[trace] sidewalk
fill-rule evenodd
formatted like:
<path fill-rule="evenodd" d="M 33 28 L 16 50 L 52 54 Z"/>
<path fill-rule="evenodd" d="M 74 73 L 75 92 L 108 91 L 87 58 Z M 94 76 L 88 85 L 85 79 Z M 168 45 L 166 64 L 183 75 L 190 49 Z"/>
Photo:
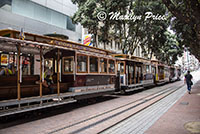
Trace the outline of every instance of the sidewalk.
<path fill-rule="evenodd" d="M 193 133 L 196 134 L 200 134 L 200 81 L 195 82 L 198 79 L 194 79 L 194 83 L 196 83 L 192 88 L 192 93 L 190 94 L 187 93 L 186 85 L 182 87 L 178 90 L 166 97 L 140 112 L 119 123 L 103 132 L 100 134 L 189 134 Z M 199 77 L 194 76 L 197 78 Z"/>
<path fill-rule="evenodd" d="M 181 99 L 180 99 L 158 120 L 144 133 L 147 134 L 188 134 L 192 133 L 196 134 L 200 134 L 200 81 L 199 81 L 192 87 L 192 91 L 191 94 L 186 93 Z"/>

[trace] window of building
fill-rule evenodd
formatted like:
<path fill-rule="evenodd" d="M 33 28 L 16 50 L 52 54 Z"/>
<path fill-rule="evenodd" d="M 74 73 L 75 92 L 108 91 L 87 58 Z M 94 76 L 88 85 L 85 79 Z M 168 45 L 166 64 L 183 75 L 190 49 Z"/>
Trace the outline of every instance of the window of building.
<path fill-rule="evenodd" d="M 53 10 L 51 10 L 51 24 L 55 25 L 62 28 L 66 28 L 66 22 L 67 24 L 66 19 L 66 15 L 65 15 Z"/>
<path fill-rule="evenodd" d="M 36 18 L 34 18 L 35 16 L 34 17 L 35 12 L 35 7 L 36 7 L 38 6 L 34 3 L 28 0 L 12 0 L 12 12 L 20 15 L 34 19 Z"/>
<path fill-rule="evenodd" d="M 87 65 L 87 56 L 83 55 L 78 55 L 77 58 L 77 72 L 81 73 L 85 73 L 88 72 L 87 69 L 88 68 Z"/>
<path fill-rule="evenodd" d="M 109 66 L 108 64 L 109 69 L 109 73 L 110 73 L 114 74 L 115 72 L 115 61 L 113 60 L 109 60 Z"/>
<path fill-rule="evenodd" d="M 68 16 L 64 14 L 51 9 L 38 4 L 28 0 L 2 0 L 0 2 L 0 7 L 4 5 L 5 6 L 10 4 L 10 7 L 12 4 L 12 12 L 20 15 L 34 19 L 40 21 L 56 26 L 61 28 L 66 29 L 73 31 L 75 31 L 75 24 L 73 24 L 71 18 Z"/>
<path fill-rule="evenodd" d="M 11 12 L 12 10 L 11 6 L 12 0 L 0 0 L 0 9 L 1 9 Z"/>
<path fill-rule="evenodd" d="M 87 29 L 85 28 L 83 28 L 84 32 L 84 34 L 89 34 Z"/>
<path fill-rule="evenodd" d="M 138 46 L 137 56 L 140 57 L 140 47 Z"/>
<path fill-rule="evenodd" d="M 98 58 L 96 57 L 90 57 L 90 72 L 93 73 L 98 73 Z"/>
<path fill-rule="evenodd" d="M 117 49 L 117 45 L 118 45 L 116 41 L 114 40 L 113 44 L 114 42 L 115 45 L 115 49 Z"/>
<path fill-rule="evenodd" d="M 73 57 L 64 57 L 63 60 L 63 71 L 64 75 L 66 73 L 73 73 L 73 62 L 74 64 L 73 60 L 74 61 Z"/>
<path fill-rule="evenodd" d="M 113 47 L 113 43 L 111 39 L 110 44 L 111 50 Z"/>
<path fill-rule="evenodd" d="M 118 44 L 118 50 L 121 50 L 121 47 L 119 41 Z"/>
<path fill-rule="evenodd" d="M 72 20 L 68 15 L 67 17 L 67 29 L 73 31 L 75 31 L 75 24 L 73 24 Z"/>
<path fill-rule="evenodd" d="M 54 19 L 50 17 L 52 17 L 51 10 L 43 6 L 30 2 L 26 5 L 32 10 L 29 15 L 27 15 L 28 18 L 30 14 L 34 20 L 35 19 L 43 22 L 51 23 L 50 22 Z M 34 15 L 31 15 L 32 14 Z"/>
<path fill-rule="evenodd" d="M 103 58 L 100 58 L 100 72 L 103 73 L 107 73 L 107 59 Z"/>

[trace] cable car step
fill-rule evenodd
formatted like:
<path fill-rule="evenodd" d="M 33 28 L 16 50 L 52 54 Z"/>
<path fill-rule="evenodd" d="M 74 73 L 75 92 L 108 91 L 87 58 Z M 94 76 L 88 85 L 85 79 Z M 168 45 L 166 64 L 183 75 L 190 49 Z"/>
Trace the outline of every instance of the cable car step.
<path fill-rule="evenodd" d="M 22 106 L 18 105 L 20 106 L 13 108 L 7 108 L 9 109 L 5 108 L 0 110 L 0 117 L 6 116 L 14 114 L 26 112 L 40 109 L 51 107 L 65 104 L 77 102 L 75 101 L 78 101 L 71 98 L 63 100 L 64 99 L 58 98 L 54 98 L 53 101 L 49 101 L 36 104 Z"/>

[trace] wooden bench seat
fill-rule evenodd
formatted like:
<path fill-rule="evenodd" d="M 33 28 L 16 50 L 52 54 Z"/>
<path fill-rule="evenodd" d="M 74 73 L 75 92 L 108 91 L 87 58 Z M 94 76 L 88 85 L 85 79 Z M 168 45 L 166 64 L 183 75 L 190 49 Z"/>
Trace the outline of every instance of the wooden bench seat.
<path fill-rule="evenodd" d="M 3 86 L 16 86 L 17 84 L 17 76 L 13 75 L 11 76 L 0 76 L 0 87 Z M 31 75 L 29 76 L 28 74 L 27 76 L 23 76 L 22 78 L 22 82 L 21 85 L 34 85 L 36 81 L 40 80 L 39 79 L 39 76 L 37 75 Z"/>
<path fill-rule="evenodd" d="M 0 100 L 15 99 L 17 98 L 17 86 L 1 86 L 0 89 Z M 22 98 L 26 97 L 39 96 L 40 89 L 40 85 L 33 84 L 35 85 L 23 85 L 19 86 L 21 87 L 21 96 Z M 68 88 L 70 84 L 68 83 L 60 83 L 60 92 L 63 93 L 68 91 Z M 44 95 L 51 94 L 51 93 L 50 89 L 43 86 L 42 90 L 42 94 Z M 57 91 L 57 83 L 55 83 L 51 85 L 51 88 L 54 89 L 54 93 L 58 92 Z"/>

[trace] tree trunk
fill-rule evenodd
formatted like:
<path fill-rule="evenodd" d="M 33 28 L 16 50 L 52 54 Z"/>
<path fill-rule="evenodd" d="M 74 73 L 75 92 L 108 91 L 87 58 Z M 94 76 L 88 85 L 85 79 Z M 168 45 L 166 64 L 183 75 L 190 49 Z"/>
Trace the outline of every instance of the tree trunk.
<path fill-rule="evenodd" d="M 98 42 L 99 44 L 98 39 L 98 35 L 97 33 L 95 38 L 96 42 L 96 47 L 100 46 L 99 45 Z"/>
<path fill-rule="evenodd" d="M 199 42 L 200 42 L 200 21 L 197 25 L 195 30 L 198 41 Z M 200 44 L 200 43 L 199 43 L 199 44 Z"/>
<path fill-rule="evenodd" d="M 150 56 L 150 61 L 152 58 L 153 53 L 151 51 Z"/>
<path fill-rule="evenodd" d="M 104 46 L 105 51 L 106 49 L 106 44 L 107 43 L 103 42 Z"/>

